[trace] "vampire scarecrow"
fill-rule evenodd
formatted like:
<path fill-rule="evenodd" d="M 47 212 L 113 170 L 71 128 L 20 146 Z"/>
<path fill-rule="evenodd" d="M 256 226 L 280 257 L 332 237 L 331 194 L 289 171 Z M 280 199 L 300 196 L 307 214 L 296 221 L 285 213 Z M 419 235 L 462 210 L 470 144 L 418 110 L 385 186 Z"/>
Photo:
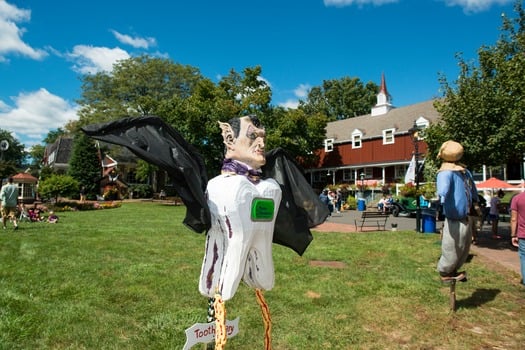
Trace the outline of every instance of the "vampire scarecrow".
<path fill-rule="evenodd" d="M 83 127 L 82 131 L 92 138 L 126 147 L 138 157 L 167 171 L 174 183 L 175 189 L 186 206 L 185 224 L 198 233 L 207 232 L 206 246 L 199 283 L 199 291 L 205 296 L 216 299 L 215 314 L 225 314 L 224 306 L 217 302 L 232 299 L 241 280 L 256 291 L 257 300 L 261 306 L 266 329 L 265 336 L 266 350 L 271 348 L 269 331 L 271 327 L 269 313 L 261 291 L 273 289 L 274 281 L 274 271 L 271 246 L 272 242 L 286 246 L 302 255 L 312 239 L 309 229 L 324 222 L 329 213 L 305 179 L 302 171 L 293 159 L 280 148 L 265 153 L 265 130 L 256 116 L 250 115 L 232 119 L 227 123 L 219 122 L 225 146 L 225 155 L 220 175 L 208 181 L 202 156 L 177 131 L 157 117 L 151 116 L 125 118 L 111 122 Z M 225 326 L 217 321 L 216 345 L 225 343 L 227 337 L 219 330 Z"/>

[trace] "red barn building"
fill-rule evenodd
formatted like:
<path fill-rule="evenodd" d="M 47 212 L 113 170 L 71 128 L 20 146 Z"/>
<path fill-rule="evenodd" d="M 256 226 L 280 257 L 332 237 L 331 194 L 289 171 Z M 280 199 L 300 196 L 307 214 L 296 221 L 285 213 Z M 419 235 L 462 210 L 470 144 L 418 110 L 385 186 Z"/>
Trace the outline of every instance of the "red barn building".
<path fill-rule="evenodd" d="M 415 123 L 420 129 L 424 129 L 441 117 L 433 105 L 433 100 L 423 102 L 399 108 L 392 106 L 383 74 L 380 91 L 377 96 L 377 103 L 372 109 L 370 114 L 327 123 L 326 136 L 324 149 L 317 150 L 320 157 L 317 167 L 305 170 L 310 174 L 311 185 L 315 188 L 320 189 L 328 185 L 345 183 L 354 184 L 361 182 L 361 174 L 364 174 L 364 183 L 370 186 L 379 187 L 397 182 L 404 182 L 405 175 L 414 153 L 414 145 L 411 130 Z M 418 144 L 418 152 L 420 160 L 424 158 L 427 150 L 426 144 L 422 138 Z"/>

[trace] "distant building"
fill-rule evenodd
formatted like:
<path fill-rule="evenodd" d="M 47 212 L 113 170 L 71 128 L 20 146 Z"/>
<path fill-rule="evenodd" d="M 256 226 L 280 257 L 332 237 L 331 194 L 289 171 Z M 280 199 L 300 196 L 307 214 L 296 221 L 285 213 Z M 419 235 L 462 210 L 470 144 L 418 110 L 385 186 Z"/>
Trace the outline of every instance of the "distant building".
<path fill-rule="evenodd" d="M 383 73 L 376 103 L 369 114 L 328 123 L 326 129 L 326 138 L 324 142 L 324 147 L 315 151 L 319 156 L 319 161 L 316 166 L 305 170 L 309 177 L 312 186 L 317 189 L 321 189 L 329 185 L 340 184 L 359 184 L 363 173 L 365 185 L 376 187 L 396 183 L 404 183 L 405 175 L 414 153 L 414 143 L 410 130 L 415 124 L 423 130 L 431 124 L 439 120 L 441 116 L 434 107 L 435 99 L 399 108 L 394 107 L 391 103 L 391 98 L 386 86 L 385 78 Z M 476 181 L 483 181 L 490 177 L 497 177 L 515 184 L 520 183 L 525 174 L 525 164 L 518 161 L 496 167 L 490 167 L 483 166 L 479 169 L 471 168 Z M 427 145 L 424 138 L 420 138 L 418 144 L 418 152 L 420 160 L 424 159 L 427 153 Z"/>
<path fill-rule="evenodd" d="M 73 144 L 73 139 L 70 137 L 59 137 L 54 143 L 46 145 L 44 155 L 43 161 L 43 165 L 51 168 L 58 173 L 62 174 L 67 173 L 69 166 L 69 162 L 71 155 Z"/>
<path fill-rule="evenodd" d="M 376 187 L 397 182 L 403 182 L 408 167 L 412 159 L 414 151 L 412 135 L 409 131 L 415 124 L 423 130 L 438 119 L 440 115 L 434 107 L 432 100 L 399 108 L 393 106 L 387 89 L 384 75 L 382 75 L 380 90 L 377 96 L 377 103 L 371 110 L 371 114 L 330 122 L 326 128 L 326 137 L 323 148 L 316 151 L 319 156 L 319 162 L 315 168 L 305 169 L 310 176 L 311 185 L 315 188 L 320 189 L 328 185 L 345 183 L 354 184 L 361 181 L 361 174 L 364 174 L 364 180 L 368 185 Z M 421 138 L 418 151 L 420 159 L 424 158 L 427 152 L 427 145 Z"/>
<path fill-rule="evenodd" d="M 25 204 L 32 204 L 36 199 L 37 187 L 38 179 L 28 173 L 19 173 L 13 176 L 13 183 L 18 185 L 19 191 L 18 202 Z"/>

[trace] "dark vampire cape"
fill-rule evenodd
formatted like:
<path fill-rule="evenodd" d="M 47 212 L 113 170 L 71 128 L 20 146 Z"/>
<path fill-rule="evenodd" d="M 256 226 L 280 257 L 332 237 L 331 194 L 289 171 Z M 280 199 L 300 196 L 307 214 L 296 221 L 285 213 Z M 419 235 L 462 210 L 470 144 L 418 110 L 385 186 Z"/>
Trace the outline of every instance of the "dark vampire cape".
<path fill-rule="evenodd" d="M 166 171 L 173 180 L 175 189 L 187 208 L 184 223 L 198 233 L 209 230 L 211 223 L 210 214 L 205 193 L 208 180 L 203 159 L 196 149 L 183 138 L 177 131 L 157 117 L 152 116 L 130 117 L 102 124 L 91 125 L 81 128 L 87 135 L 98 140 L 123 146 L 140 158 Z M 282 149 L 278 148 L 266 153 L 266 164 L 262 169 L 264 178 L 273 178 L 278 182 L 282 190 L 282 198 L 276 220 L 273 238 L 273 242 L 290 248 L 302 255 L 312 239 L 310 228 L 323 223 L 329 215 L 328 209 L 320 200 L 306 180 L 298 164 Z"/>

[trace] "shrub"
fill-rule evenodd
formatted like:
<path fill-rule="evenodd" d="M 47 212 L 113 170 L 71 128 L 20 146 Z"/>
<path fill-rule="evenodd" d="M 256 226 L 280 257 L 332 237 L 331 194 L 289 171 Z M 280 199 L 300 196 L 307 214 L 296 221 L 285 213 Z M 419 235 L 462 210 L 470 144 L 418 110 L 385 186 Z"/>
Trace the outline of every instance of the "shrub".
<path fill-rule="evenodd" d="M 72 177 L 68 175 L 58 175 L 54 174 L 39 183 L 39 193 L 41 197 L 47 199 L 54 198 L 57 203 L 59 196 L 66 197 L 70 196 L 78 192 L 79 185 L 77 181 Z"/>
<path fill-rule="evenodd" d="M 417 193 L 416 190 L 416 186 L 412 183 L 408 183 L 400 187 L 399 192 L 400 190 L 400 195 L 404 197 L 416 197 Z"/>
<path fill-rule="evenodd" d="M 343 204 L 343 209 L 348 210 L 355 210 L 357 207 L 357 200 L 352 196 L 348 196 L 346 200 L 344 206 Z"/>
<path fill-rule="evenodd" d="M 55 212 L 75 211 L 79 210 L 80 211 L 103 209 L 119 208 L 122 204 L 119 202 L 106 202 L 102 203 L 94 202 L 83 202 L 83 203 L 71 201 L 66 201 L 64 202 L 58 202 L 52 205 L 52 210 L 57 211 Z"/>

